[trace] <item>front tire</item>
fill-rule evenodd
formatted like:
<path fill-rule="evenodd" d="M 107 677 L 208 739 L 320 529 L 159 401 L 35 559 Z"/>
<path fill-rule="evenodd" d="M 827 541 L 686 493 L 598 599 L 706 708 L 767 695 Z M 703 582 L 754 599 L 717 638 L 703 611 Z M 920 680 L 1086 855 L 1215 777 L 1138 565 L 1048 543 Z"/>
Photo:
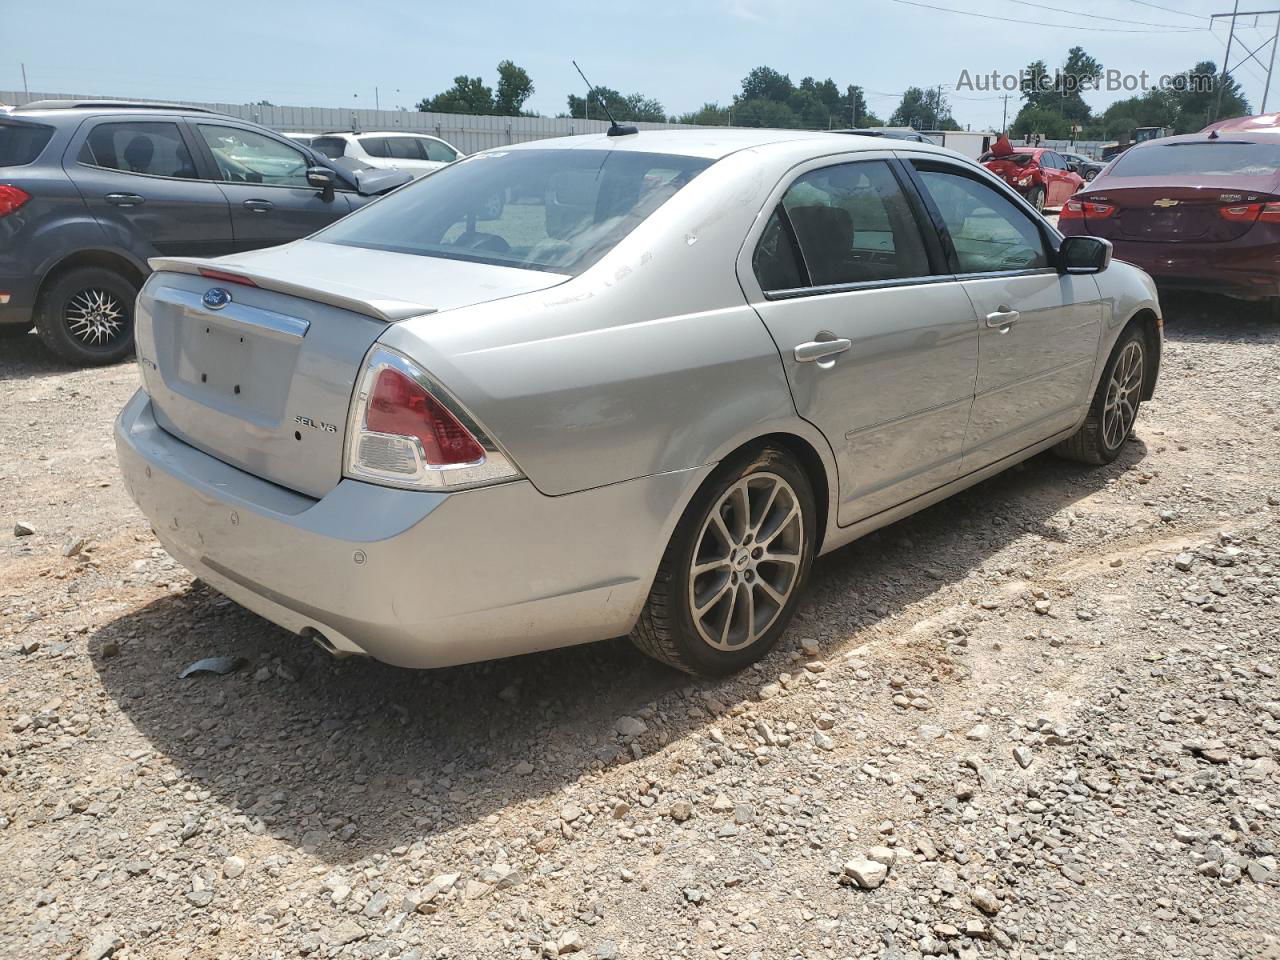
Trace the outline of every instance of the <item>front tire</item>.
<path fill-rule="evenodd" d="M 690 674 L 714 677 L 732 673 L 766 656 L 790 622 L 812 565 L 816 535 L 816 507 L 810 480 L 787 451 L 767 445 L 724 462 L 686 508 L 661 561 L 650 596 L 630 639 L 642 652 Z"/>
<path fill-rule="evenodd" d="M 1076 434 L 1054 447 L 1054 452 L 1066 458 L 1094 465 L 1104 465 L 1114 461 L 1131 435 L 1139 412 L 1146 374 L 1147 354 L 1145 338 L 1140 328 L 1132 326 L 1123 333 L 1113 350 L 1105 368 L 1085 421 Z"/>
<path fill-rule="evenodd" d="M 1027 197 L 1028 201 L 1034 208 L 1038 212 L 1042 214 L 1045 208 L 1046 194 L 1044 188 L 1038 186 L 1032 188 Z"/>
<path fill-rule="evenodd" d="M 36 327 L 43 344 L 61 359 L 77 366 L 90 366 L 117 363 L 133 352 L 134 303 L 138 289 L 128 278 L 110 269 L 99 267 L 81 267 L 69 271 L 56 279 L 42 292 L 36 314 Z"/>

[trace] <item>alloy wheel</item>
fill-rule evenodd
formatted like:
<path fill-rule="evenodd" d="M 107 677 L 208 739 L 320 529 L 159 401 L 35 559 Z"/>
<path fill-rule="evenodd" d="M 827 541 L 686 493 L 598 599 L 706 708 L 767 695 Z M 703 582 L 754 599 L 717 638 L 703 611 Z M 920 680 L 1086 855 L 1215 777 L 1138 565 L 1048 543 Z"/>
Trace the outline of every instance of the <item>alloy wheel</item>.
<path fill-rule="evenodd" d="M 95 347 L 108 346 L 125 331 L 127 319 L 126 307 L 121 300 L 108 290 L 90 288 L 79 291 L 68 300 L 63 315 L 68 329 L 73 337 L 88 346 Z"/>
<path fill-rule="evenodd" d="M 804 550 L 804 521 L 798 496 L 788 482 L 774 473 L 754 473 L 740 479 L 723 494 L 711 510 L 700 531 L 689 572 L 689 602 L 692 619 L 702 640 L 719 651 L 740 650 L 763 637 L 785 608 L 798 582 Z"/>
<path fill-rule="evenodd" d="M 1113 450 L 1127 437 L 1133 426 L 1138 410 L 1143 379 L 1144 356 L 1141 344 L 1136 339 L 1126 345 L 1113 368 L 1106 395 L 1102 416 L 1103 441 Z"/>

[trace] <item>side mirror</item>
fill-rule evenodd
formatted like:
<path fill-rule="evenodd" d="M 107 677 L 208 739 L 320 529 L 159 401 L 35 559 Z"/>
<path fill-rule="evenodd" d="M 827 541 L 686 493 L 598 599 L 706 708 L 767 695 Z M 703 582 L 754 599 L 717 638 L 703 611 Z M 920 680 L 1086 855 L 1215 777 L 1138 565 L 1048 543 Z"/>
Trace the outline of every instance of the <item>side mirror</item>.
<path fill-rule="evenodd" d="M 336 174 L 328 168 L 319 166 L 311 166 L 306 169 L 306 178 L 309 185 L 322 191 L 322 198 L 327 201 L 331 201 L 334 196 Z"/>
<path fill-rule="evenodd" d="M 1112 259 L 1113 247 L 1110 241 L 1102 238 L 1082 235 L 1064 237 L 1058 252 L 1058 264 L 1061 271 L 1070 274 L 1092 274 L 1104 271 L 1109 265 Z"/>
<path fill-rule="evenodd" d="M 1073 162 L 1068 162 L 1067 166 L 1070 171 L 1080 175 L 1081 169 L 1080 164 Z"/>

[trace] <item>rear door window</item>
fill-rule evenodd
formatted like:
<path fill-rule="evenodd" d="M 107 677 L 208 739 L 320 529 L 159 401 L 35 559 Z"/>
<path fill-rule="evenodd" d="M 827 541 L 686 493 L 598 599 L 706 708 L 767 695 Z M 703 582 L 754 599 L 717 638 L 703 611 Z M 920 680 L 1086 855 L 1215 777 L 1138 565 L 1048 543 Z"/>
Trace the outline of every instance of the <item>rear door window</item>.
<path fill-rule="evenodd" d="M 923 239 L 908 202 L 887 162 L 876 160 L 840 164 L 808 172 L 797 179 L 785 193 L 781 205 L 793 229 L 812 285 L 819 286 L 902 279 L 928 276 L 931 272 Z"/>
<path fill-rule="evenodd" d="M 0 123 L 0 167 L 8 167 L 23 166 L 34 162 L 51 139 L 54 129 L 45 125 Z"/>
<path fill-rule="evenodd" d="M 387 138 L 363 137 L 358 141 L 368 156 L 378 158 L 391 158 L 390 147 Z"/>
<path fill-rule="evenodd" d="M 80 163 L 136 174 L 188 179 L 195 179 L 198 175 L 189 151 L 176 123 L 160 121 L 101 122 L 92 129 L 79 155 Z"/>
<path fill-rule="evenodd" d="M 457 153 L 450 147 L 446 144 L 437 140 L 424 140 L 420 142 L 425 146 L 428 161 L 450 163 L 457 159 Z"/>
<path fill-rule="evenodd" d="M 1245 142 L 1224 142 L 1220 140 L 1157 145 L 1130 149 L 1120 156 L 1110 172 L 1111 176 L 1134 177 L 1161 176 L 1274 176 L 1280 166 L 1280 145 Z"/>
<path fill-rule="evenodd" d="M 386 139 L 389 149 L 390 157 L 394 159 L 424 160 L 428 159 L 422 145 L 422 141 L 413 137 L 392 137 Z"/>

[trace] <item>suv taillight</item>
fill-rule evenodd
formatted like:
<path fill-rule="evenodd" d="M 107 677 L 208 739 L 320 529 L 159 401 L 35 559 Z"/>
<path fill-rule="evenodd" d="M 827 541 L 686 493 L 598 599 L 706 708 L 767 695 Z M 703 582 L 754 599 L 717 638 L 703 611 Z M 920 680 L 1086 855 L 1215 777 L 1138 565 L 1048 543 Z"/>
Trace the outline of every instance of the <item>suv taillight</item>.
<path fill-rule="evenodd" d="M 519 478 L 520 472 L 463 408 L 423 370 L 400 353 L 377 345 L 367 359 L 352 407 L 347 436 L 346 474 L 354 479 L 424 490 L 454 490 Z"/>
<path fill-rule="evenodd" d="M 10 185 L 0 184 L 0 218 L 16 211 L 30 199 L 30 195 L 20 188 Z"/>

